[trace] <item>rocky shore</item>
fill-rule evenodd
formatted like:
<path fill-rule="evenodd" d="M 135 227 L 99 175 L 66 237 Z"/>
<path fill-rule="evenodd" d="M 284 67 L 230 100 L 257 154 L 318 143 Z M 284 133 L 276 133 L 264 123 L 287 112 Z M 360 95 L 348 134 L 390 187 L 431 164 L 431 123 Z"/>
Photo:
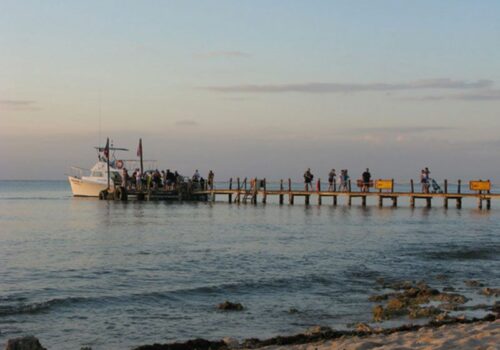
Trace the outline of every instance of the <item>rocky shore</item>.
<path fill-rule="evenodd" d="M 431 287 L 424 282 L 412 282 L 408 281 L 387 283 L 383 280 L 378 280 L 379 289 L 385 293 L 372 295 L 369 300 L 375 303 L 372 311 L 373 317 L 371 324 L 361 323 L 354 325 L 352 330 L 337 330 L 323 326 L 315 326 L 303 333 L 287 336 L 278 336 L 263 340 L 255 338 L 247 339 L 242 342 L 229 338 L 214 341 L 198 339 L 180 343 L 156 344 L 139 346 L 132 350 L 224 350 L 247 349 L 283 349 L 292 350 L 315 349 L 333 350 L 338 349 L 370 349 L 382 346 L 386 349 L 498 349 L 497 344 L 500 344 L 500 304 L 496 299 L 500 294 L 500 289 L 484 287 L 480 282 L 472 280 L 464 282 L 469 286 L 477 288 L 479 293 L 496 301 L 492 304 L 464 305 L 468 300 L 465 296 L 454 292 L 452 287 L 440 290 Z M 8 340 L 5 350 L 46 350 L 34 336 Z M 430 320 L 425 324 L 411 324 L 390 328 L 383 328 L 375 325 L 380 322 L 401 317 L 412 319 L 423 318 Z M 244 309 L 242 304 L 226 301 L 216 307 L 223 312 L 236 312 Z M 455 313 L 469 310 L 482 310 L 488 312 L 486 316 L 479 318 L 469 318 Z M 91 350 L 91 348 L 82 348 L 79 350 Z"/>

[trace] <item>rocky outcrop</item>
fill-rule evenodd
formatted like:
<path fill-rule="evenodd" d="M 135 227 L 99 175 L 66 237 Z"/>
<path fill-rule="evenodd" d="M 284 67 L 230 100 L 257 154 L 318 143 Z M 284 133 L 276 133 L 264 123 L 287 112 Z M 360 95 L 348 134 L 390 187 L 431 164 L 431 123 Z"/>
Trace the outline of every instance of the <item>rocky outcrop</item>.
<path fill-rule="evenodd" d="M 375 302 L 385 302 L 385 305 L 376 305 L 373 309 L 373 320 L 378 322 L 406 315 L 412 318 L 417 318 L 432 317 L 443 314 L 446 311 L 458 309 L 458 305 L 464 304 L 468 299 L 464 296 L 459 294 L 443 292 L 429 286 L 424 282 L 415 283 L 408 281 L 404 281 L 385 285 L 385 288 L 390 288 L 395 290 L 395 292 L 371 296 L 369 300 Z M 432 301 L 442 301 L 443 309 L 432 306 L 421 306 Z"/>
<path fill-rule="evenodd" d="M 8 340 L 6 345 L 5 350 L 47 350 L 47 349 L 43 347 L 37 338 L 33 336 L 26 336 L 24 337 L 16 338 Z"/>
<path fill-rule="evenodd" d="M 225 302 L 218 305 L 217 307 L 219 310 L 230 311 L 240 311 L 244 309 L 243 305 L 239 303 L 233 303 L 229 301 L 225 301 Z"/>

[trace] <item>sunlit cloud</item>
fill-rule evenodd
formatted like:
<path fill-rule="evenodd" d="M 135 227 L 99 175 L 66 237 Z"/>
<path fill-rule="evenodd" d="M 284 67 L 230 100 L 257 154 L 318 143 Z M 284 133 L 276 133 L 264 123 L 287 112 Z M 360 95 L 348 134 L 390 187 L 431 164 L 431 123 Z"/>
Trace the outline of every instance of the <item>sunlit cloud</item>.
<path fill-rule="evenodd" d="M 223 86 L 208 86 L 202 88 L 207 90 L 224 93 L 286 93 L 290 92 L 303 93 L 345 93 L 402 91 L 407 90 L 442 89 L 458 90 L 473 89 L 483 89 L 493 87 L 493 81 L 484 79 L 475 81 L 455 80 L 444 78 L 441 79 L 433 79 L 421 80 L 405 83 L 387 83 L 383 82 L 371 83 L 338 83 L 316 82 L 303 83 L 281 84 L 250 84 Z"/>

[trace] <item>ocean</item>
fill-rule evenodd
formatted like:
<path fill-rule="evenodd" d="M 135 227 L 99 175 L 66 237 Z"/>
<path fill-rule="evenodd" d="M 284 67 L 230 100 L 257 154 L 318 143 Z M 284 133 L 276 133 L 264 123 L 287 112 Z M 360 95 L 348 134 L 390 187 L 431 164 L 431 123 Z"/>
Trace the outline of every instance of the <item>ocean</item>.
<path fill-rule="evenodd" d="M 199 337 L 210 339 L 229 337 L 238 339 L 295 334 L 317 324 L 345 330 L 358 322 L 370 322 L 374 304 L 368 300 L 369 296 L 380 291 L 376 280 L 424 280 L 437 289 L 450 286 L 472 299 L 469 304 L 492 303 L 463 281 L 475 278 L 488 287 L 500 286 L 500 203 L 493 201 L 491 211 L 475 209 L 475 200 L 465 200 L 463 209 L 435 207 L 428 209 L 420 207 L 379 208 L 374 206 L 333 207 L 327 198 L 323 205 L 233 204 L 225 203 L 112 202 L 72 197 L 67 181 L 0 181 L 0 347 L 7 339 L 33 333 L 47 349 L 78 349 L 86 345 L 95 349 L 125 349 L 148 343 L 181 341 Z M 242 303 L 244 311 L 222 312 L 216 306 L 226 300 Z M 385 322 L 388 326 L 408 320 Z"/>

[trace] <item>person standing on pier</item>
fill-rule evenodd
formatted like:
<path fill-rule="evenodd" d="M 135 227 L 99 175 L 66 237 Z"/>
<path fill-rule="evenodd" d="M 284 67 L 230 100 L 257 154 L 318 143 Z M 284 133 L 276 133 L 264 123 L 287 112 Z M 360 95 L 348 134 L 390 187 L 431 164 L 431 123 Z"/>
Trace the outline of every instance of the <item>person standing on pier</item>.
<path fill-rule="evenodd" d="M 200 180 L 200 174 L 197 168 L 195 171 L 195 172 L 192 177 L 192 181 L 195 182 L 199 182 Z"/>
<path fill-rule="evenodd" d="M 427 168 L 421 170 L 421 177 L 420 175 L 422 189 L 422 193 L 429 193 L 429 176 L 430 172 Z"/>
<path fill-rule="evenodd" d="M 142 175 L 140 170 L 138 169 L 136 169 L 136 190 L 138 190 L 138 191 L 142 189 Z"/>
<path fill-rule="evenodd" d="M 208 187 L 211 189 L 209 190 L 213 190 L 214 184 L 214 173 L 211 169 L 208 174 Z"/>
<path fill-rule="evenodd" d="M 342 170 L 341 169 L 340 182 L 340 186 L 339 190 L 341 191 L 348 192 L 349 190 L 348 186 L 349 180 L 348 170 L 346 169 Z"/>
<path fill-rule="evenodd" d="M 121 187 L 125 188 L 123 189 L 128 189 L 129 179 L 129 177 L 127 169 L 124 166 L 122 173 L 122 180 Z"/>
<path fill-rule="evenodd" d="M 311 172 L 310 168 L 308 168 L 304 175 L 305 191 L 313 190 L 312 183 L 314 176 Z"/>
<path fill-rule="evenodd" d="M 328 178 L 329 184 L 328 191 L 333 191 L 334 189 L 334 185 L 336 177 L 336 173 L 335 169 L 332 169 L 329 174 Z"/>
<path fill-rule="evenodd" d="M 362 176 L 363 184 L 362 188 L 362 192 L 369 192 L 370 183 L 371 179 L 371 175 L 368 168 L 366 168 L 365 172 L 363 172 Z"/>

